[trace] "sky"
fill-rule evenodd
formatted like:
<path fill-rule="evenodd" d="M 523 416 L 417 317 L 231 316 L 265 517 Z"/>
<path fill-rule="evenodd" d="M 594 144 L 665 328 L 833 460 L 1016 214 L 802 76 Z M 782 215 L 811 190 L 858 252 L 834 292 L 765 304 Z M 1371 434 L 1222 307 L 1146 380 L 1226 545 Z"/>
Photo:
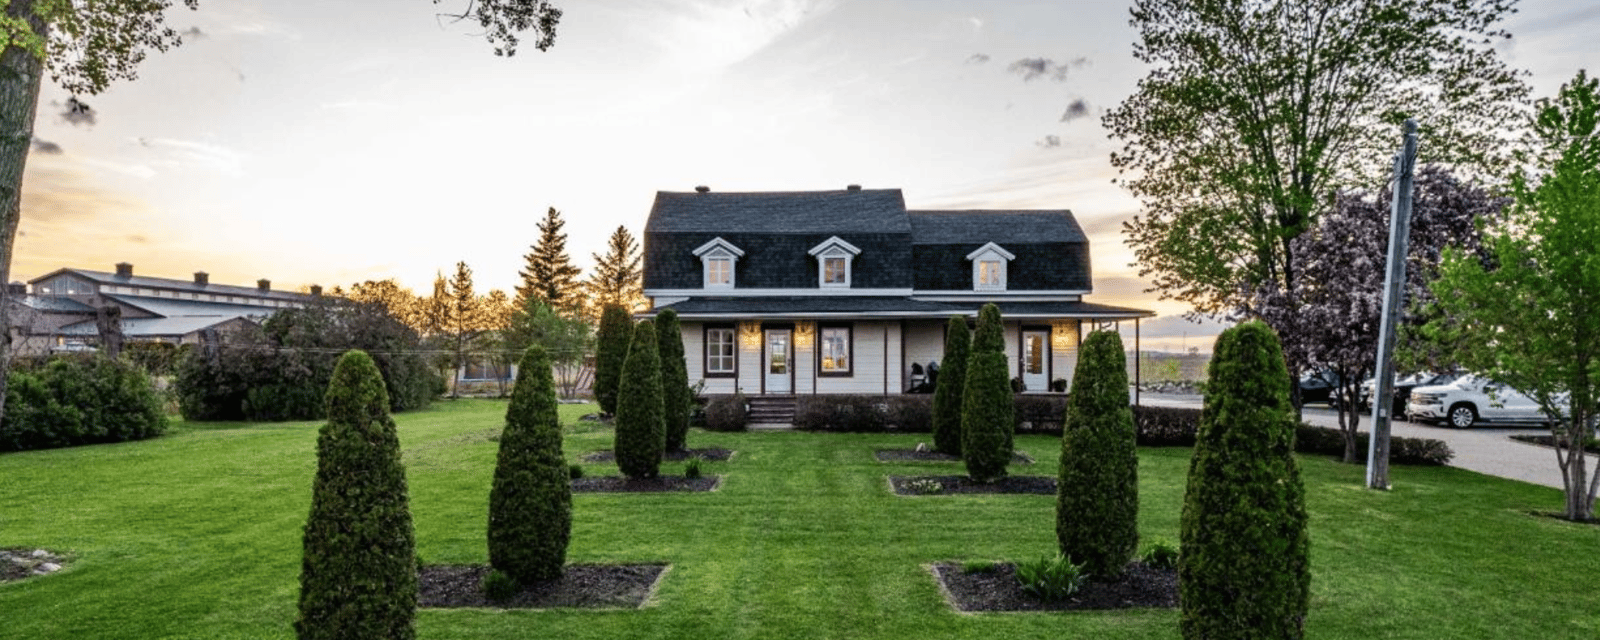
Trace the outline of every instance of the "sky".
<path fill-rule="evenodd" d="M 426 295 L 435 276 L 465 260 L 480 291 L 512 288 L 548 207 L 562 212 L 574 262 L 586 270 L 619 224 L 640 236 L 655 193 L 706 185 L 717 191 L 824 190 L 852 185 L 902 189 L 909 208 L 1070 208 L 1090 238 L 1095 290 L 1085 300 L 1152 310 L 1158 317 L 1141 323 L 1143 348 L 1207 351 L 1220 325 L 1183 321 L 1186 306 L 1148 292 L 1119 230 L 1140 205 L 1116 184 L 1109 156 L 1116 148 L 1098 118 L 1130 94 L 1146 69 L 1131 56 L 1135 32 L 1128 22 L 1129 0 L 1021 1 L 865 0 L 556 0 L 565 12 L 554 47 L 545 53 L 526 45 L 514 58 L 496 57 L 476 26 L 439 16 L 467 0 L 202 0 L 199 12 L 175 7 L 168 23 L 186 34 L 184 46 L 146 59 L 138 79 L 82 99 L 92 113 L 68 113 L 69 94 L 49 86 L 43 92 L 24 186 L 23 215 L 11 273 L 22 282 L 66 266 L 107 271 L 128 261 L 140 275 L 186 279 L 205 270 L 213 282 L 248 285 L 264 277 L 283 290 L 389 278 Z M 1600 72 L 1600 1 L 1526 0 L 1505 26 L 1515 37 L 1499 49 L 1511 67 L 1527 70 L 1536 96 L 1550 95 L 1582 66 Z"/>

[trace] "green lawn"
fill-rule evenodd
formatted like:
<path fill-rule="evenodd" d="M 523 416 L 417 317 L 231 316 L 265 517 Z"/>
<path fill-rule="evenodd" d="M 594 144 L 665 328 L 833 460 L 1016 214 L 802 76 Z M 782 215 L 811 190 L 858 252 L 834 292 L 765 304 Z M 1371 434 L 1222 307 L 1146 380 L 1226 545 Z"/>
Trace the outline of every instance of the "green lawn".
<path fill-rule="evenodd" d="M 577 495 L 570 561 L 600 563 L 671 562 L 653 604 L 641 611 L 422 611 L 417 621 L 421 638 L 981 638 L 1176 638 L 1175 611 L 960 615 L 947 608 L 923 564 L 940 560 L 1025 559 L 1053 552 L 1053 498 L 1042 496 L 892 496 L 885 475 L 954 473 L 955 465 L 877 464 L 873 449 L 912 446 L 927 436 L 792 433 L 723 434 L 694 431 L 689 446 L 734 448 L 734 460 L 705 466 L 725 479 L 719 492 L 665 495 Z M 71 553 L 76 559 L 63 574 L 0 586 L 0 638 L 291 638 L 296 606 L 301 527 L 309 507 L 317 423 L 249 424 L 185 423 L 156 441 L 0 455 L 0 547 L 40 546 Z M 1600 529 L 1527 514 L 1561 505 L 1558 491 L 1447 468 L 1395 468 L 1392 493 L 1361 490 L 1362 468 L 1302 457 L 1312 517 L 1313 602 L 1308 625 L 1311 638 L 1600 638 Z M 484 563 L 486 503 L 504 401 L 464 400 L 397 417 L 408 473 L 420 555 L 429 563 Z M 1142 531 L 1146 539 L 1175 539 L 1189 449 L 1141 450 Z M 610 432 L 575 421 L 588 407 L 564 407 L 568 458 L 610 446 Z M 1012 467 L 1013 473 L 1052 475 L 1057 444 L 1051 437 L 1019 437 L 1018 446 L 1043 463 Z M 615 474 L 614 466 L 587 465 L 589 474 Z"/>

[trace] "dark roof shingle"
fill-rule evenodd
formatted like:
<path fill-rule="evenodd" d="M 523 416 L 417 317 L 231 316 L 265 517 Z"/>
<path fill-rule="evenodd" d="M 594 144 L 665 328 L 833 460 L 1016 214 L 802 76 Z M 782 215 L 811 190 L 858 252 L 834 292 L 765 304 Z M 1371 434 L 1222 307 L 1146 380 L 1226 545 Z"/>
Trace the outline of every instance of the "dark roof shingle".
<path fill-rule="evenodd" d="M 708 192 L 704 193 L 658 192 L 646 228 L 646 233 L 775 233 L 784 234 L 911 233 L 911 227 L 906 218 L 904 200 L 900 189 L 786 192 Z"/>

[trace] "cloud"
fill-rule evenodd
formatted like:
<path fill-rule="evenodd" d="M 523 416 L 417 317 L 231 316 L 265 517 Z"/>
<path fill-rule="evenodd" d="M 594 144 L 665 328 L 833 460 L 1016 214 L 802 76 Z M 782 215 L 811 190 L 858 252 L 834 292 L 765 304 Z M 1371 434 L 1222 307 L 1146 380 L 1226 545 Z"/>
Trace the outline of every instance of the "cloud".
<path fill-rule="evenodd" d="M 226 147 L 202 142 L 164 138 L 141 138 L 134 139 L 140 146 L 160 152 L 166 157 L 167 162 L 183 166 L 197 166 L 233 176 L 242 175 L 243 155 Z"/>
<path fill-rule="evenodd" d="M 136 235 L 130 235 L 125 238 L 128 242 L 138 244 L 147 244 L 150 242 L 147 236 L 134 234 Z"/>
<path fill-rule="evenodd" d="M 1047 135 L 1040 140 L 1035 142 L 1035 145 L 1042 148 L 1055 148 L 1061 146 L 1061 140 L 1059 136 L 1055 135 Z"/>
<path fill-rule="evenodd" d="M 1067 107 L 1060 119 L 1060 122 L 1070 122 L 1088 116 L 1090 111 L 1089 105 L 1084 99 L 1080 98 L 1072 101 Z"/>
<path fill-rule="evenodd" d="M 96 112 L 86 103 L 80 101 L 75 97 L 69 97 L 64 106 L 52 101 L 52 105 L 59 106 L 63 109 L 59 116 L 70 125 L 83 125 L 92 126 L 96 124 Z"/>
<path fill-rule="evenodd" d="M 1081 68 L 1089 64 L 1089 60 L 1084 57 L 1079 57 L 1067 62 L 1059 63 L 1047 58 L 1039 57 L 1037 58 L 1023 58 L 1008 65 L 1007 70 L 1022 76 L 1025 82 L 1041 78 L 1045 78 L 1059 82 L 1066 80 L 1070 69 Z"/>
<path fill-rule="evenodd" d="M 980 17 L 972 16 L 967 18 L 968 21 L 972 26 L 974 30 L 981 30 L 985 23 Z M 987 56 L 985 56 L 986 60 Z"/>
<path fill-rule="evenodd" d="M 178 33 L 183 38 L 190 40 L 200 40 L 209 36 L 197 26 L 192 26 Z"/>
<path fill-rule="evenodd" d="M 32 140 L 32 150 L 43 154 L 58 155 L 63 153 L 63 149 L 59 144 L 34 137 Z"/>
<path fill-rule="evenodd" d="M 974 53 L 966 59 L 966 64 L 982 64 L 987 62 L 992 58 L 988 55 L 983 53 Z"/>
<path fill-rule="evenodd" d="M 319 108 L 326 110 L 343 111 L 350 111 L 360 113 L 378 111 L 393 111 L 399 109 L 397 105 L 383 102 L 355 99 L 320 104 Z"/>

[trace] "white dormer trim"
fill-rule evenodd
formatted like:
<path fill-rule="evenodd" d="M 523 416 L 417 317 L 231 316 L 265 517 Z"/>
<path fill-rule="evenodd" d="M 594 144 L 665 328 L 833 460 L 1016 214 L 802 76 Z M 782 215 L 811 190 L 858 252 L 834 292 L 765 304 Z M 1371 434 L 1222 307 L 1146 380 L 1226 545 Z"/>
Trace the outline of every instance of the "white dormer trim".
<path fill-rule="evenodd" d="M 853 272 L 853 258 L 861 252 L 859 248 L 837 236 L 833 236 L 809 250 L 809 254 L 817 258 L 818 270 L 818 282 L 820 288 L 847 289 L 851 287 Z M 829 282 L 828 265 L 830 261 L 842 261 L 842 281 L 836 280 Z"/>
<path fill-rule="evenodd" d="M 721 237 L 717 237 L 695 249 L 692 253 L 702 260 L 703 289 L 732 289 L 736 280 L 736 263 L 745 252 Z"/>
<path fill-rule="evenodd" d="M 965 257 L 972 262 L 973 291 L 1005 291 L 1007 287 L 1009 261 L 1015 259 L 1015 255 L 993 242 L 989 242 L 970 253 Z"/>

